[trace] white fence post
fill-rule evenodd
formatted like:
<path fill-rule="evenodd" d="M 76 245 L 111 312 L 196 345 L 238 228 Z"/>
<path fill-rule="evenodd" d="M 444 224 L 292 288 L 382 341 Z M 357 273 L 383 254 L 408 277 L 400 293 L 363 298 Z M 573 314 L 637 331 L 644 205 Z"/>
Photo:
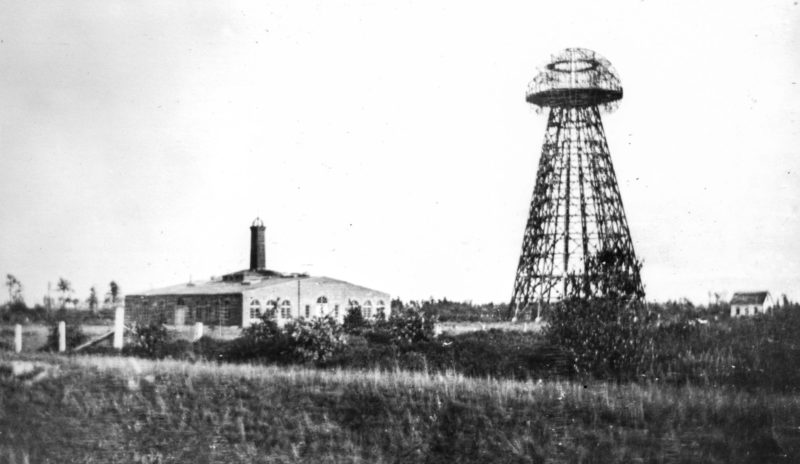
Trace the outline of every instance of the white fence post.
<path fill-rule="evenodd" d="M 15 327 L 15 351 L 16 353 L 20 353 L 22 349 L 22 327 L 20 324 L 16 324 Z"/>
<path fill-rule="evenodd" d="M 194 325 L 194 332 L 192 341 L 196 341 L 203 337 L 203 323 L 201 322 L 196 322 Z"/>
<path fill-rule="evenodd" d="M 528 330 L 528 323 L 526 322 L 523 327 L 523 332 L 527 332 Z"/>
<path fill-rule="evenodd" d="M 123 348 L 124 324 L 124 307 L 117 307 L 115 314 L 114 328 L 113 343 L 113 348 L 120 350 Z"/>
<path fill-rule="evenodd" d="M 58 325 L 58 337 L 59 335 L 58 344 L 58 352 L 62 352 L 66 351 L 66 330 L 64 321 L 60 321 Z"/>

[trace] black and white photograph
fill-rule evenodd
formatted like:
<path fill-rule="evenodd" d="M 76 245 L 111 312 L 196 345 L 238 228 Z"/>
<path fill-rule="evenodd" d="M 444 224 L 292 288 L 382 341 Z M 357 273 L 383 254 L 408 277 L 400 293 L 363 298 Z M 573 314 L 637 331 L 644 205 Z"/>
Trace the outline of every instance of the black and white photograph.
<path fill-rule="evenodd" d="M 800 5 L 797 0 L 445 1 L 302 0 L 298 1 L 0 0 L 0 275 L 5 287 L 0 295 L 0 463 L 515 463 L 800 463 Z"/>

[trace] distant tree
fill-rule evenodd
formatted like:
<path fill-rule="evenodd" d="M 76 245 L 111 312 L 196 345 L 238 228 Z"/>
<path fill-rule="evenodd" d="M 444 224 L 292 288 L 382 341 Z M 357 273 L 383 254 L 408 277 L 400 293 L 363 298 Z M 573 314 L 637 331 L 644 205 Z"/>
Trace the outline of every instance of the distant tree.
<path fill-rule="evenodd" d="M 360 305 L 356 303 L 351 303 L 343 320 L 343 328 L 348 333 L 356 332 L 368 324 L 367 323 L 363 316 Z"/>
<path fill-rule="evenodd" d="M 428 314 L 423 310 L 414 306 L 410 306 L 400 311 L 393 312 L 387 322 L 388 329 L 394 339 L 399 342 L 408 344 L 430 340 L 435 336 L 435 326 L 438 320 L 437 316 L 432 314 Z"/>
<path fill-rule="evenodd" d="M 48 311 L 52 310 L 52 309 L 54 305 L 54 299 L 49 295 L 44 295 L 43 300 L 43 307 Z"/>
<path fill-rule="evenodd" d="M 95 311 L 97 307 L 98 303 L 98 299 L 96 289 L 93 285 L 90 289 L 90 293 L 88 299 L 87 297 L 87 302 L 89 306 L 90 311 Z"/>
<path fill-rule="evenodd" d="M 65 309 L 66 305 L 73 300 L 69 297 L 73 291 L 71 283 L 66 278 L 60 277 L 57 286 L 57 291 L 62 295 L 59 297 L 61 309 Z"/>
<path fill-rule="evenodd" d="M 394 298 L 396 299 L 392 299 L 390 304 L 391 312 L 394 313 L 395 311 L 399 311 L 403 310 L 404 306 L 403 301 L 399 298 Z"/>
<path fill-rule="evenodd" d="M 116 282 L 112 280 L 109 284 L 109 291 L 106 296 L 105 302 L 107 303 L 116 304 L 118 300 L 120 293 L 120 287 Z"/>
<path fill-rule="evenodd" d="M 23 303 L 22 289 L 23 289 L 21 282 L 12 274 L 7 274 L 6 285 L 8 289 L 10 301 L 13 303 Z"/>

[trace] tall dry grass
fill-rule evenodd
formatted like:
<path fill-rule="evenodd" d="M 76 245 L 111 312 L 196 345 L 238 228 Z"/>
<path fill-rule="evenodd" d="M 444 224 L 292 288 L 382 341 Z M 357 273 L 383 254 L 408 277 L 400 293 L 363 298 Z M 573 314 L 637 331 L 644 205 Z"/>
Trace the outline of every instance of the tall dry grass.
<path fill-rule="evenodd" d="M 459 374 L 392 371 L 317 370 L 304 368 L 194 363 L 89 356 L 69 358 L 40 355 L 27 358 L 59 366 L 52 377 L 28 386 L 7 377 L 0 380 L 0 457 L 27 454 L 32 462 L 521 462 L 792 462 L 800 457 L 800 398 L 794 395 L 751 393 L 735 389 L 639 384 L 580 383 L 564 381 L 517 381 L 465 377 Z"/>

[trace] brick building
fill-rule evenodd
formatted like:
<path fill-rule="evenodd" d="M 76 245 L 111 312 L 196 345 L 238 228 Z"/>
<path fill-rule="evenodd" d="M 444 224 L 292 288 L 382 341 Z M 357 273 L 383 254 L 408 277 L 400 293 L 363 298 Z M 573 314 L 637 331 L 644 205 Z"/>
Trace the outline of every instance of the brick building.
<path fill-rule="evenodd" d="M 350 307 L 359 307 L 366 318 L 374 317 L 381 312 L 388 318 L 390 311 L 390 295 L 385 293 L 327 277 L 317 277 L 304 274 L 286 274 L 266 269 L 265 226 L 257 218 L 251 226 L 250 268 L 224 275 L 220 278 L 204 282 L 193 282 L 127 295 L 125 301 L 127 319 L 141 323 L 160 322 L 177 325 L 184 325 L 196 322 L 213 325 L 246 327 L 258 320 L 263 311 L 272 310 L 279 324 L 298 318 L 311 318 L 329 315 L 341 322 Z"/>

